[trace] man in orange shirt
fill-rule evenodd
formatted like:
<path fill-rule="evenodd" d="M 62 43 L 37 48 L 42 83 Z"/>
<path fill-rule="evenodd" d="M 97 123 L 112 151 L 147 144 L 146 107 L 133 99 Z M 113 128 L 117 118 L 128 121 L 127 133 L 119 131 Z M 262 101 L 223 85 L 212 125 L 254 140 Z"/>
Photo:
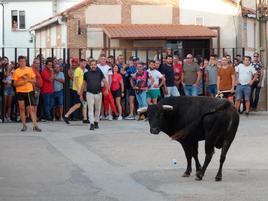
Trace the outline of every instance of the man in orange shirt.
<path fill-rule="evenodd" d="M 20 113 L 20 118 L 24 127 L 20 130 L 23 132 L 27 130 L 25 112 L 25 106 L 30 108 L 29 109 L 30 113 L 33 124 L 33 131 L 41 132 L 41 130 L 37 125 L 36 114 L 34 109 L 35 103 L 34 91 L 33 86 L 36 82 L 36 77 L 32 69 L 31 68 L 26 66 L 26 58 L 23 56 L 19 56 L 18 60 L 19 68 L 17 68 L 14 72 L 13 77 L 14 85 L 16 88 L 17 95 Z"/>

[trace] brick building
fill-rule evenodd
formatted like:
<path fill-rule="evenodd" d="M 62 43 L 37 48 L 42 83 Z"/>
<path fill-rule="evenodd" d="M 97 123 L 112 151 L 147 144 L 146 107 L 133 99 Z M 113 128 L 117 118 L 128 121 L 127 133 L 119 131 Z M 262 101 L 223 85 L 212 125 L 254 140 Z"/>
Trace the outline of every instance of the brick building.
<path fill-rule="evenodd" d="M 80 54 L 78 48 L 82 48 L 81 55 L 83 58 L 93 55 L 96 59 L 100 53 L 101 49 L 110 50 L 107 54 L 115 53 L 111 49 L 116 49 L 116 55 L 123 53 L 123 49 L 127 49 L 127 55 L 134 55 L 134 49 L 160 49 L 168 47 L 175 41 L 184 41 L 178 44 L 177 48 L 188 48 L 189 50 L 198 46 L 204 47 L 209 49 L 212 44 L 212 38 L 217 35 L 214 31 L 205 26 L 189 25 L 180 25 L 179 0 L 167 0 L 165 1 L 157 0 L 86 0 L 46 20 L 32 26 L 29 30 L 35 33 L 35 48 L 47 48 L 44 55 L 48 56 L 51 52 L 50 48 L 54 48 L 54 54 L 61 56 L 61 48 L 71 48 L 71 56 Z M 146 52 L 144 51 L 139 51 L 139 57 L 145 58 Z M 153 57 L 157 51 L 150 51 L 148 56 Z M 88 48 L 94 48 L 93 54 Z"/>

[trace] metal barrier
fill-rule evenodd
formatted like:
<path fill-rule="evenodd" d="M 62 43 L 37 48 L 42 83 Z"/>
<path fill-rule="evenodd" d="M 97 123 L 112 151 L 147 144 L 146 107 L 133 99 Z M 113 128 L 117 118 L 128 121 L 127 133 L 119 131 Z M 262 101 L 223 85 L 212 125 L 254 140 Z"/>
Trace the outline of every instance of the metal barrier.
<path fill-rule="evenodd" d="M 156 59 L 160 60 L 162 63 L 167 51 L 163 49 L 149 48 L 120 49 L 87 48 L 86 49 L 82 48 L 18 48 L 20 47 L 10 48 L 6 47 L 0 49 L 2 57 L 7 56 L 9 59 L 9 61 L 14 61 L 16 67 L 17 63 L 18 55 L 23 55 L 27 57 L 27 65 L 30 66 L 37 55 L 42 55 L 44 58 L 51 57 L 61 58 L 63 62 L 64 66 L 65 83 L 64 86 L 64 111 L 66 112 L 70 105 L 70 81 L 68 78 L 68 71 L 70 68 L 70 60 L 72 57 L 76 57 L 80 59 L 84 59 L 91 58 L 98 59 L 101 54 L 103 54 L 107 56 L 111 55 L 115 58 L 119 55 L 123 55 L 125 63 L 127 63 L 127 59 L 132 56 L 139 57 L 141 61 L 143 61 L 145 65 L 149 66 L 148 65 L 149 60 Z M 172 53 L 177 55 L 181 58 L 185 58 L 186 55 L 190 53 L 194 56 L 200 56 L 208 59 L 210 54 L 216 54 L 220 57 L 224 55 L 230 55 L 234 59 L 237 54 L 244 56 L 245 54 L 245 48 L 184 48 L 186 49 L 180 48 L 176 49 L 171 49 Z M 4 112 L 5 102 L 3 93 L 2 96 L 2 113 Z M 42 67 L 42 57 L 38 57 L 40 58 L 40 67 Z M 126 107 L 129 100 L 125 100 Z M 4 115 L 2 115 L 2 119 L 4 122 Z M 202 82 L 204 82 L 204 77 L 202 77 Z M 203 86 L 203 95 L 205 90 Z M 2 73 L 5 74 L 4 69 Z"/>

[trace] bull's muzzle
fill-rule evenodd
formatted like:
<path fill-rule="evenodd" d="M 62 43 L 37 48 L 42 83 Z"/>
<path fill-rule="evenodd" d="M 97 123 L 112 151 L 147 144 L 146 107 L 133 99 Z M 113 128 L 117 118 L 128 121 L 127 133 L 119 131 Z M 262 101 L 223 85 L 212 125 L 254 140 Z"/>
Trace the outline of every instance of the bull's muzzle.
<path fill-rule="evenodd" d="M 159 134 L 160 133 L 160 129 L 158 128 L 150 128 L 151 135 L 152 134 Z"/>

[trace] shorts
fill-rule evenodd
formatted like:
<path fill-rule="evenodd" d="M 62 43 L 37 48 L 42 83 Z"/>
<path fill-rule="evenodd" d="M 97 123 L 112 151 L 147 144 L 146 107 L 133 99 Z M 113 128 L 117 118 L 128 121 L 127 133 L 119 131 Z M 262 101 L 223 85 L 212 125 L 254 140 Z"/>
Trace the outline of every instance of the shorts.
<path fill-rule="evenodd" d="M 234 93 L 228 92 L 220 92 L 221 95 L 222 93 L 222 98 L 228 98 L 234 96 Z"/>
<path fill-rule="evenodd" d="M 40 95 L 40 90 L 36 90 L 34 94 L 35 94 L 35 101 L 37 107 L 39 105 Z"/>
<path fill-rule="evenodd" d="M 121 97 L 121 90 L 119 89 L 115 91 L 111 91 L 112 95 L 114 98 Z"/>
<path fill-rule="evenodd" d="M 72 99 L 73 98 L 72 102 L 73 101 L 72 103 L 74 104 L 74 105 L 82 102 L 80 100 L 80 95 L 76 92 L 78 91 L 74 91 Z"/>
<path fill-rule="evenodd" d="M 179 96 L 180 96 L 180 94 L 176 86 L 169 86 L 167 87 L 168 95 L 165 96 L 167 97 L 172 96 L 176 96 L 174 97 Z"/>
<path fill-rule="evenodd" d="M 4 89 L 4 96 L 14 96 L 15 93 L 13 87 L 11 86 L 6 86 Z"/>
<path fill-rule="evenodd" d="M 161 97 L 160 89 L 150 89 L 147 93 L 147 98 L 156 99 L 160 97 Z"/>
<path fill-rule="evenodd" d="M 128 89 L 128 96 L 136 96 L 135 90 L 133 89 Z"/>
<path fill-rule="evenodd" d="M 24 93 L 18 92 L 17 95 L 17 100 L 20 101 L 24 101 L 26 107 L 27 106 L 36 106 L 35 96 L 34 95 L 34 91 L 30 91 L 32 92 Z"/>
<path fill-rule="evenodd" d="M 217 93 L 217 85 L 215 84 L 211 85 L 209 85 L 207 86 L 207 90 L 208 94 L 212 94 L 214 97 Z"/>
<path fill-rule="evenodd" d="M 236 90 L 236 100 L 242 100 L 244 98 L 244 100 L 249 101 L 250 99 L 251 90 L 251 86 L 249 85 L 237 85 Z M 244 94 L 244 97 L 243 96 Z"/>
<path fill-rule="evenodd" d="M 63 102 L 64 98 L 63 94 L 63 90 L 55 92 L 54 92 L 53 96 L 54 100 L 54 106 L 63 106 Z"/>

